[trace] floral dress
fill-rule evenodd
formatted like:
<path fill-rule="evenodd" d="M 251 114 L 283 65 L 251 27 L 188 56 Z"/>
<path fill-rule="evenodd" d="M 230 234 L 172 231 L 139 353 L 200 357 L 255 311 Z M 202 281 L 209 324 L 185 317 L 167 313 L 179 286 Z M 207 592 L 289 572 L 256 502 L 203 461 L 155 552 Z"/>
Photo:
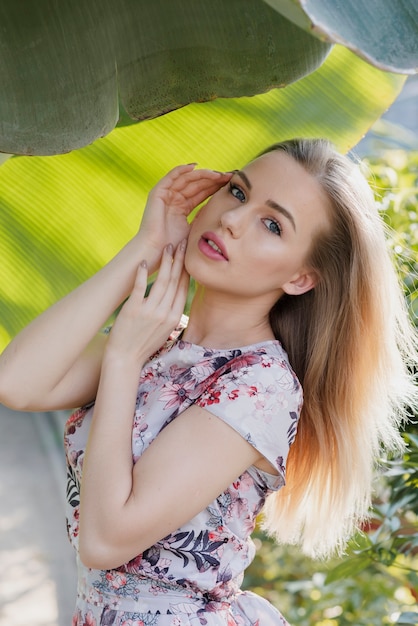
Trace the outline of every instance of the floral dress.
<path fill-rule="evenodd" d="M 252 466 L 192 520 L 122 566 L 112 570 L 100 571 L 85 567 L 78 558 L 78 594 L 73 626 L 282 626 L 288 624 L 273 606 L 256 594 L 240 590 L 244 571 L 254 557 L 255 548 L 250 536 L 266 497 L 283 486 L 285 479 L 285 464 L 289 448 L 295 436 L 302 400 L 301 387 L 289 365 L 286 354 L 278 341 L 272 340 L 232 350 L 212 350 L 181 340 L 179 327 L 161 349 L 145 364 L 140 375 L 132 435 L 132 451 L 134 463 L 163 428 L 192 403 L 204 408 L 233 428 L 265 456 L 277 472 L 269 474 Z M 78 409 L 68 420 L 65 430 L 65 442 L 68 472 L 67 499 L 67 523 L 70 540 L 77 552 L 78 541 L 79 497 L 83 461 L 93 406 Z"/>

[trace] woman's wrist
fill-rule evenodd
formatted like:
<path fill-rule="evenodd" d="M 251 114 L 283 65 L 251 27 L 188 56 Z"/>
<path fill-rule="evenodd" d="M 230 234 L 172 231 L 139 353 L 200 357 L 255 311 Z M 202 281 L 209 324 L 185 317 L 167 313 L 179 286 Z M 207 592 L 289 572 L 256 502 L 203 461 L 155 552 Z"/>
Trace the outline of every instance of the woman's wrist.
<path fill-rule="evenodd" d="M 136 267 L 138 267 L 141 261 L 146 260 L 150 275 L 158 269 L 164 247 L 163 245 L 159 246 L 151 242 L 146 233 L 140 230 L 127 245 L 131 245 L 135 251 L 136 263 Z"/>

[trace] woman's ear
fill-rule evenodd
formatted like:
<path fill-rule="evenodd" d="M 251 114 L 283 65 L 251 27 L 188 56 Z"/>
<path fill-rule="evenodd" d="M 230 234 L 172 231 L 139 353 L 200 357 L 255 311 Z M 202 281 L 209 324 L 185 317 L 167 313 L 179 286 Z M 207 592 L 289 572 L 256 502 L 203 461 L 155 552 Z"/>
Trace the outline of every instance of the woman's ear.
<path fill-rule="evenodd" d="M 315 287 L 319 280 L 319 276 L 315 270 L 308 270 L 300 272 L 297 276 L 282 286 L 283 291 L 289 295 L 300 295 L 310 290 Z"/>

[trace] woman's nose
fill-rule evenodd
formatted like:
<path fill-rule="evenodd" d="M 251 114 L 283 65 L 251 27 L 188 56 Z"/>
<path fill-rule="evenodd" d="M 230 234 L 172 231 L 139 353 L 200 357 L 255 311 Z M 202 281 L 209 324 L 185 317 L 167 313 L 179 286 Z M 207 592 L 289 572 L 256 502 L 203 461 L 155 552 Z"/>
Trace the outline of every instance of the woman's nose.
<path fill-rule="evenodd" d="M 225 230 L 229 231 L 233 238 L 239 237 L 243 227 L 243 223 L 244 219 L 242 207 L 236 207 L 238 208 L 229 209 L 223 212 L 220 219 L 221 227 Z"/>

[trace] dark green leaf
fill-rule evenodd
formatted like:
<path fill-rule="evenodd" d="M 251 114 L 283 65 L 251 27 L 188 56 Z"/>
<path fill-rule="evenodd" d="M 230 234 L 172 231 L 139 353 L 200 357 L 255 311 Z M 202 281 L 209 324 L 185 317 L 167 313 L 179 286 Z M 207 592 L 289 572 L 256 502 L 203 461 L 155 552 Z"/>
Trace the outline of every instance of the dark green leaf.
<path fill-rule="evenodd" d="M 346 558 L 338 565 L 327 574 L 325 584 L 329 584 L 338 580 L 348 577 L 353 577 L 370 564 L 371 560 L 365 553 L 360 553 L 359 555 L 350 558 Z"/>

